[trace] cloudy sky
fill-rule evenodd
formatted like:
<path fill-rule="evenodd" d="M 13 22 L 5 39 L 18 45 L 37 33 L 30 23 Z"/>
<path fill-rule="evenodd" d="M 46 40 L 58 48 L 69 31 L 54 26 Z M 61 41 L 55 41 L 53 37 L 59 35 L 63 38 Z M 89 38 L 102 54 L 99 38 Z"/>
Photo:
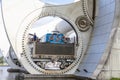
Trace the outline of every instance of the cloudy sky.
<path fill-rule="evenodd" d="M 9 44 L 8 39 L 7 40 L 6 34 L 4 30 L 2 19 L 1 10 L 1 0 L 0 1 L 0 50 L 1 48 L 2 52 L 7 53 L 7 52 L 9 48 Z"/>
<path fill-rule="evenodd" d="M 74 2 L 76 0 L 40 0 L 46 3 L 55 4 L 57 5 L 60 4 L 58 5 L 62 4 L 66 4 Z"/>

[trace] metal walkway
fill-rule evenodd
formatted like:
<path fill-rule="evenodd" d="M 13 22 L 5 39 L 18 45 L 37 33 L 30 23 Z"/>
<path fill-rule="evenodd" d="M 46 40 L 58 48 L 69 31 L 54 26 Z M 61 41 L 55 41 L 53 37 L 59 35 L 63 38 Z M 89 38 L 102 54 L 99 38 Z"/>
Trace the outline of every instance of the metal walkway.
<path fill-rule="evenodd" d="M 67 75 L 46 75 L 42 74 L 44 75 L 40 74 L 19 74 L 16 78 L 16 80 L 92 80 L 92 79 L 80 77 L 73 75 L 65 74 Z"/>

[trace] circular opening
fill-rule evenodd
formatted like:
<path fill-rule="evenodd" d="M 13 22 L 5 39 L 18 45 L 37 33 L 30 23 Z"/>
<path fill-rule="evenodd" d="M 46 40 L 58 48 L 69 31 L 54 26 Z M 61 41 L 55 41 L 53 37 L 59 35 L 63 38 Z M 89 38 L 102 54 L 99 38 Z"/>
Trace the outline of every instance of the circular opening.
<path fill-rule="evenodd" d="M 41 18 L 35 22 L 29 30 L 28 32 L 27 49 L 25 50 L 28 50 L 33 61 L 36 65 L 43 69 L 48 70 L 61 70 L 65 69 L 71 65 L 75 60 L 76 58 L 75 50 L 75 44 L 77 43 L 76 34 L 76 33 L 73 28 L 68 22 L 61 18 L 57 17 L 48 16 L 48 17 Z"/>
<path fill-rule="evenodd" d="M 56 5 L 63 5 L 73 3 L 77 1 L 80 1 L 78 0 L 39 0 L 45 3 Z"/>

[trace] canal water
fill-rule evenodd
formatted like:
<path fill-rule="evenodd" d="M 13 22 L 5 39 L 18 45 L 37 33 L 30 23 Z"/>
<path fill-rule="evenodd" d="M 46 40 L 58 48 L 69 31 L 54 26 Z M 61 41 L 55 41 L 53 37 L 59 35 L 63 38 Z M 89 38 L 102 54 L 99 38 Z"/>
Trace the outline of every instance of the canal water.
<path fill-rule="evenodd" d="M 9 73 L 8 74 L 7 69 L 11 67 L 7 66 L 0 66 L 0 80 L 15 80 L 15 76 L 19 73 Z"/>

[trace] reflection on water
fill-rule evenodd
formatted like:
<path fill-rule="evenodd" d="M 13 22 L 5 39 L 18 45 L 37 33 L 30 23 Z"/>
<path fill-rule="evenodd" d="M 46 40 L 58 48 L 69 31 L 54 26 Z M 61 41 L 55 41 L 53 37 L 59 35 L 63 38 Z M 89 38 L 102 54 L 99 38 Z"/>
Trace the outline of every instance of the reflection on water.
<path fill-rule="evenodd" d="M 7 80 L 8 74 L 7 69 L 11 67 L 4 66 L 0 66 L 0 76 L 1 80 Z"/>
<path fill-rule="evenodd" d="M 7 66 L 0 66 L 0 80 L 15 80 L 15 77 L 17 73 L 9 73 L 8 74 L 7 69 L 11 67 Z"/>

